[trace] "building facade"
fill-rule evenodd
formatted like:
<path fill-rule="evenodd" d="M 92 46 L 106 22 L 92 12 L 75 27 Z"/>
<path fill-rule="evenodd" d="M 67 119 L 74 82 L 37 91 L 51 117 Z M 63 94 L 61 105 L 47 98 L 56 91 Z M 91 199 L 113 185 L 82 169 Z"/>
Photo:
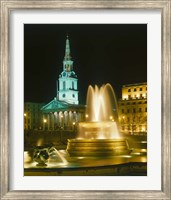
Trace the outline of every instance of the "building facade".
<path fill-rule="evenodd" d="M 146 134 L 147 132 L 147 84 L 146 82 L 144 83 L 139 83 L 135 84 L 123 85 L 122 90 L 122 98 L 118 103 L 119 113 L 119 117 L 120 131 L 127 134 Z"/>
<path fill-rule="evenodd" d="M 41 110 L 43 114 L 43 130 L 49 130 L 66 129 L 70 130 L 76 127 L 80 121 L 84 121 L 85 119 L 85 106 L 79 104 L 79 100 L 78 81 L 77 76 L 73 69 L 73 61 L 71 57 L 71 56 L 69 39 L 67 35 L 66 41 L 65 54 L 63 62 L 63 70 L 59 76 L 59 77 L 57 81 L 57 93 L 53 100 L 41 108 Z"/>
<path fill-rule="evenodd" d="M 42 130 L 43 126 L 43 124 L 42 120 L 43 116 L 41 111 L 41 107 L 45 104 L 41 103 L 25 102 L 24 105 L 24 129 L 27 130 Z"/>

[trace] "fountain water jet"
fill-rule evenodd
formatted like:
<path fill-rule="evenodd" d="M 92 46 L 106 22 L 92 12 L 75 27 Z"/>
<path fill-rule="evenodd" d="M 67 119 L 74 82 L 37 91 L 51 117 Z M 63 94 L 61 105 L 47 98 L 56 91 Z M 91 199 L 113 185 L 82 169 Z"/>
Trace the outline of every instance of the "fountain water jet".
<path fill-rule="evenodd" d="M 67 163 L 68 165 L 68 162 L 59 152 L 55 147 L 54 150 L 56 154 L 60 159 L 62 163 L 66 165 Z"/>
<path fill-rule="evenodd" d="M 124 155 L 129 153 L 128 145 L 126 140 L 120 137 L 117 124 L 118 120 L 118 114 L 117 103 L 114 91 L 110 84 L 107 84 L 99 88 L 96 85 L 95 88 L 89 86 L 87 94 L 86 120 L 86 122 L 79 123 L 78 132 L 78 138 L 74 139 L 68 139 L 67 151 L 70 156 L 92 156 L 96 157 L 101 156 L 107 156 Z"/>

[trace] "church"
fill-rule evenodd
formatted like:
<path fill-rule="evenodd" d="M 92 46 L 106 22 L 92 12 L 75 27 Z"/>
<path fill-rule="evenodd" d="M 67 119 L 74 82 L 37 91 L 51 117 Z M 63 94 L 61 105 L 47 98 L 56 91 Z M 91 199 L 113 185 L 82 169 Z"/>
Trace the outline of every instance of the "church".
<path fill-rule="evenodd" d="M 43 130 L 56 130 L 61 129 L 70 130 L 77 127 L 78 123 L 82 121 L 85 121 L 85 105 L 80 105 L 79 102 L 78 80 L 77 76 L 73 69 L 73 61 L 71 57 L 70 45 L 68 35 L 66 39 L 65 55 L 63 61 L 63 70 L 59 76 L 56 87 L 57 87 L 57 90 L 56 97 L 51 101 L 47 104 L 42 107 L 41 109 L 43 116 Z"/>

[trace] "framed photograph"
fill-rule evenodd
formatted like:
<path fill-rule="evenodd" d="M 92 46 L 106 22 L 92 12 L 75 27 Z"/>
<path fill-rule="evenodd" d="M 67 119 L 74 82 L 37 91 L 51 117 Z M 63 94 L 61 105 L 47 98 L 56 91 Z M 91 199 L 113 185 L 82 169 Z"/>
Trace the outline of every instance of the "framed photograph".
<path fill-rule="evenodd" d="M 42 1 L 15 1 L 1 0 L 1 87 L 1 123 L 1 199 L 8 199 L 136 199 L 170 199 L 170 165 L 170 76 L 170 11 L 171 5 L 169 0 L 163 1 L 121 1 Z M 119 100 L 115 100 L 114 89 L 117 96 L 120 91 L 121 95 Z M 103 87 L 97 87 L 88 86 L 96 84 Z M 110 103 L 118 101 L 118 106 Z"/>

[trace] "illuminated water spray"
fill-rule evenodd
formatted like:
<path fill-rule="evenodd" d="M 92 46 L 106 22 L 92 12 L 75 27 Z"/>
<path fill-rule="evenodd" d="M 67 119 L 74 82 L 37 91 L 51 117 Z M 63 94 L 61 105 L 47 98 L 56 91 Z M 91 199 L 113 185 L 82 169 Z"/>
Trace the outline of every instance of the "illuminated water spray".
<path fill-rule="evenodd" d="M 111 85 L 109 83 L 105 85 L 104 85 L 101 87 L 100 88 L 96 85 L 94 89 L 91 85 L 88 87 L 87 98 L 86 102 L 87 104 L 86 113 L 88 116 L 87 121 L 97 122 L 102 121 L 107 121 L 111 120 L 111 117 L 115 117 L 115 121 L 117 118 L 117 103 L 115 94 L 113 89 Z M 116 114 L 115 115 L 115 116 L 112 115 Z"/>
<path fill-rule="evenodd" d="M 95 89 L 91 86 L 88 87 L 87 97 L 86 118 L 86 122 L 79 123 L 78 136 L 78 138 L 91 139 L 115 139 L 119 138 L 119 133 L 117 125 L 118 118 L 116 97 L 113 89 L 111 85 L 110 84 L 106 84 L 99 88 L 96 84 Z"/>
<path fill-rule="evenodd" d="M 89 85 L 87 96 L 86 122 L 79 123 L 78 136 L 76 139 L 68 139 L 67 149 L 66 150 L 68 154 L 72 157 L 76 157 L 80 156 L 87 157 L 105 157 L 109 156 L 128 155 L 130 152 L 127 141 L 124 138 L 120 137 L 117 125 L 118 118 L 117 109 L 117 104 L 115 94 L 113 89 L 109 83 L 99 88 L 96 85 L 95 88 Z"/>

